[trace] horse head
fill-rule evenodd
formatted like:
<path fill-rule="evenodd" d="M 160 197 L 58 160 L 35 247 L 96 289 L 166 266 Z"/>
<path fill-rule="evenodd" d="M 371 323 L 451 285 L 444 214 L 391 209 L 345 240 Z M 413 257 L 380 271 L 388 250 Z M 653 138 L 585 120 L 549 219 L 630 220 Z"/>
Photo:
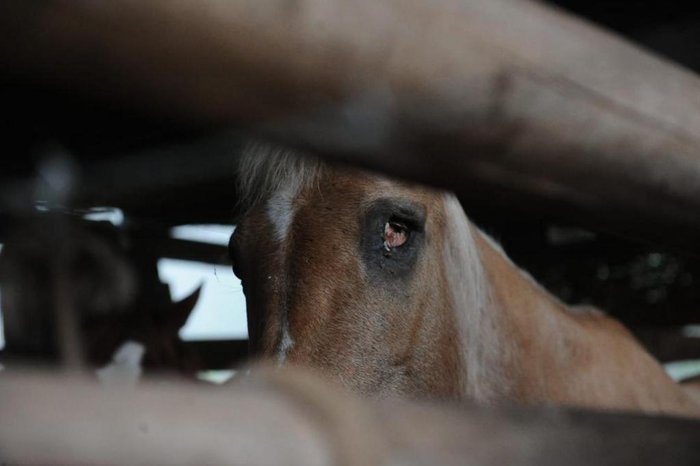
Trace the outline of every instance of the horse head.
<path fill-rule="evenodd" d="M 331 375 L 350 388 L 366 394 L 393 394 L 416 396 L 458 397 L 464 392 L 465 375 L 458 308 L 483 306 L 478 261 L 467 260 L 477 254 L 465 216 L 455 196 L 414 184 L 390 180 L 379 175 L 324 164 L 312 158 L 300 158 L 296 154 L 259 143 L 249 146 L 239 169 L 243 213 L 229 245 L 236 275 L 242 280 L 248 308 L 248 322 L 251 347 L 256 354 L 284 363 L 307 365 Z M 475 263 L 473 270 L 455 269 L 455 264 Z"/>
<path fill-rule="evenodd" d="M 263 144 L 250 144 L 240 166 L 242 215 L 229 245 L 235 273 L 242 279 L 247 302 L 249 334 L 253 351 L 278 363 L 308 366 L 365 395 L 468 399 L 489 404 L 507 400 L 531 403 L 552 403 L 700 416 L 700 408 L 619 323 L 600 312 L 578 312 L 557 299 L 509 260 L 501 248 L 469 222 L 459 202 L 452 194 L 350 168 L 332 166 Z"/>

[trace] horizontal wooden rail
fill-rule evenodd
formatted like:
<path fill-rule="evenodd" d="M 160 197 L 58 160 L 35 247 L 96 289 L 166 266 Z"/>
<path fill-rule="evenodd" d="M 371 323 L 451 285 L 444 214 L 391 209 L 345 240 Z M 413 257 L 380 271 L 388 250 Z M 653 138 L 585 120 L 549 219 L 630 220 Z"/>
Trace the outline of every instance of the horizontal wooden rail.
<path fill-rule="evenodd" d="M 242 381 L 223 387 L 186 385 L 169 380 L 135 387 L 99 387 L 96 382 L 73 377 L 1 373 L 0 382 L 0 463 L 13 465 L 34 464 L 154 464 L 343 465 L 402 464 L 540 465 L 544 464 L 640 466 L 664 464 L 697 465 L 700 460 L 700 430 L 698 421 L 624 414 L 575 411 L 561 408 L 478 408 L 472 405 L 415 403 L 385 400 L 373 401 L 358 399 L 311 375 L 287 370 L 254 372 Z"/>
<path fill-rule="evenodd" d="M 453 189 L 478 206 L 509 206 L 530 211 L 543 210 L 587 225 L 700 252 L 700 80 L 694 75 L 593 26 L 536 2 L 505 0 L 275 0 L 262 2 L 255 0 L 115 0 L 103 3 L 85 0 L 7 1 L 0 8 L 0 70 L 83 93 L 99 94 L 125 106 L 185 120 L 200 126 L 241 125 L 261 134 L 335 159 Z"/>

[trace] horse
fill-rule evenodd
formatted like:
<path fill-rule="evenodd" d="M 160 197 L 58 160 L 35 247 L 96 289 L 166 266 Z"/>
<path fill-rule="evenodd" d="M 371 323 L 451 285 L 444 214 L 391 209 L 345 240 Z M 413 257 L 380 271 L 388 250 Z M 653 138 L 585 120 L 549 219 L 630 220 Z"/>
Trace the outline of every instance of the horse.
<path fill-rule="evenodd" d="M 179 302 L 172 301 L 167 284 L 160 282 L 154 262 L 151 268 L 149 258 L 142 259 L 147 265 L 142 265 L 137 284 L 133 257 L 129 256 L 112 230 L 98 234 L 72 218 L 45 218 L 39 217 L 23 222 L 9 237 L 0 254 L 0 283 L 6 345 L 2 352 L 4 363 L 9 357 L 10 365 L 19 361 L 55 361 L 61 348 L 56 329 L 59 325 L 57 302 L 57 290 L 69 290 L 70 310 L 75 313 L 75 341 L 69 343 L 78 350 L 83 368 L 114 367 L 115 363 L 123 362 L 140 374 L 141 368 L 147 376 L 174 372 L 188 379 L 195 380 L 196 373 L 201 367 L 200 357 L 179 339 L 179 333 L 199 300 L 201 287 Z"/>
<path fill-rule="evenodd" d="M 92 367 L 102 368 L 96 373 L 104 373 L 104 369 L 122 365 L 138 370 L 140 376 L 142 370 L 144 377 L 152 378 L 166 376 L 178 376 L 185 380 L 195 381 L 197 372 L 202 369 L 203 363 L 197 353 L 189 349 L 179 337 L 180 330 L 186 323 L 198 302 L 202 289 L 201 285 L 188 296 L 177 302 L 170 301 L 169 296 L 159 303 L 150 303 L 155 307 L 147 308 L 134 304 L 124 314 L 93 315 L 83 316 L 81 327 L 87 362 Z M 125 355 L 133 359 L 127 362 L 124 357 L 119 355 Z"/>
<path fill-rule="evenodd" d="M 510 261 L 500 246 L 471 222 L 454 194 L 356 169 L 325 163 L 312 156 L 256 140 L 246 145 L 237 168 L 239 216 L 229 247 L 234 273 L 241 279 L 246 298 L 251 353 L 278 363 L 311 367 L 358 393 L 368 396 L 470 400 L 485 405 L 508 403 L 547 404 L 689 416 L 700 416 L 700 410 L 621 324 L 595 308 L 566 306 Z"/>
<path fill-rule="evenodd" d="M 688 395 L 699 403 L 700 403 L 700 375 L 689 378 L 680 381 L 681 387 L 685 390 Z"/>

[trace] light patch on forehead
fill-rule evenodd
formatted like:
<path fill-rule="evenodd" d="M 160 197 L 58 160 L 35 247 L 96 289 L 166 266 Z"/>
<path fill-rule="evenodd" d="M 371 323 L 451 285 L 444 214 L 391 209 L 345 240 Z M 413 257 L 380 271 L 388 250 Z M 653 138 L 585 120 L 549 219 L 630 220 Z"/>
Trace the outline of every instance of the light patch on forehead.
<path fill-rule="evenodd" d="M 275 238 L 280 244 L 280 251 L 284 254 L 286 252 L 290 229 L 294 220 L 295 212 L 295 201 L 301 190 L 301 185 L 297 183 L 291 183 L 275 192 L 268 201 L 267 206 L 267 213 L 268 219 L 273 227 Z M 289 329 L 287 310 L 284 309 L 281 319 L 279 342 L 276 353 L 278 365 L 283 365 L 287 358 L 287 354 L 294 344 Z"/>
<path fill-rule="evenodd" d="M 278 242 L 285 242 L 289 234 L 289 230 L 294 218 L 294 202 L 300 190 L 300 186 L 296 185 L 290 185 L 277 190 L 270 198 L 267 203 L 267 213 L 268 219 L 272 225 L 274 230 L 275 238 Z"/>
<path fill-rule="evenodd" d="M 287 320 L 285 319 L 282 327 L 280 343 L 277 349 L 277 360 L 278 366 L 282 366 L 285 362 L 289 351 L 294 345 L 294 342 L 291 337 Z"/>

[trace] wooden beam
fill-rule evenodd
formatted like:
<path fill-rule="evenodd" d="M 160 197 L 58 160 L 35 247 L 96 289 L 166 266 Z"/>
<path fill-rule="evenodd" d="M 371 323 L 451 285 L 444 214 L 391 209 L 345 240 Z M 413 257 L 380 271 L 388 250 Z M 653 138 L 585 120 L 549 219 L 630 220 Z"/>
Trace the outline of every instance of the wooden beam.
<path fill-rule="evenodd" d="M 179 118 L 201 126 L 242 125 L 260 134 L 343 161 L 459 191 L 468 204 L 509 205 L 532 211 L 543 210 L 592 227 L 700 251 L 700 135 L 700 81 L 697 76 L 589 24 L 536 2 L 504 0 L 439 1 L 403 0 L 281 0 L 267 1 L 175 0 L 93 2 L 85 0 L 24 1 L 4 1 L 0 18 L 0 66 L 4 71 L 90 92 L 147 111 Z"/>
<path fill-rule="evenodd" d="M 133 388 L 104 388 L 89 380 L 54 376 L 3 373 L 0 381 L 0 461 L 7 464 L 166 464 L 170 465 L 201 464 L 305 464 L 367 465 L 372 464 L 471 464 L 477 466 L 549 464 L 639 466 L 664 464 L 697 465 L 700 460 L 700 432 L 698 421 L 617 413 L 588 412 L 557 408 L 479 408 L 466 404 L 365 400 L 357 398 L 309 374 L 287 370 L 257 372 L 231 385 L 220 387 L 185 385 L 166 380 Z"/>

